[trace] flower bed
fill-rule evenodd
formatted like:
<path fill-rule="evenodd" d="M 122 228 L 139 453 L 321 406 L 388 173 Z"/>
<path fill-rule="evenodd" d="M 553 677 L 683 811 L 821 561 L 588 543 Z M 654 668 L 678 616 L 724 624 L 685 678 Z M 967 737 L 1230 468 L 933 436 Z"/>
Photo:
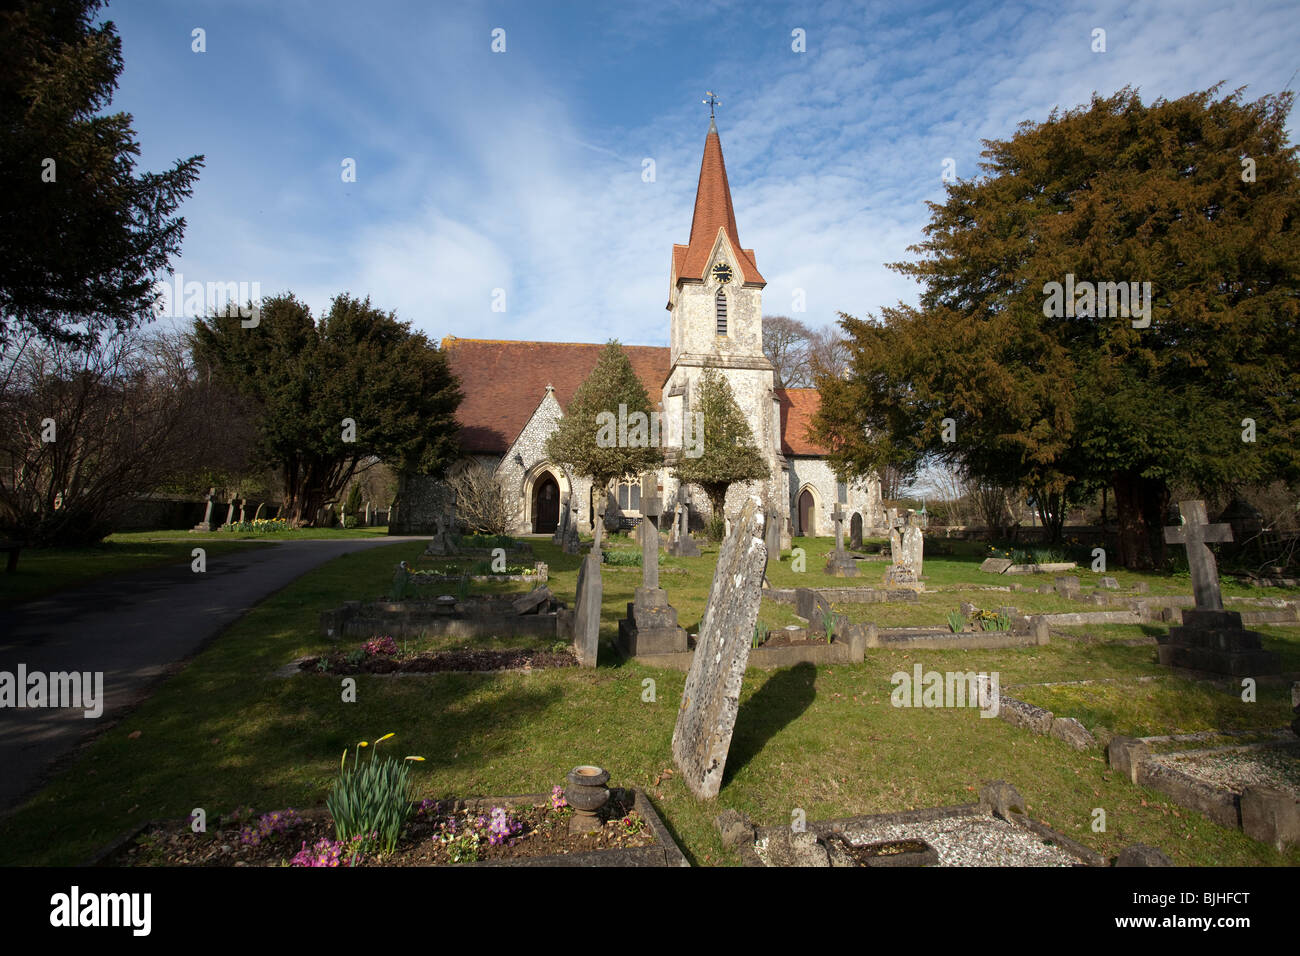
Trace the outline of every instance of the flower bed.
<path fill-rule="evenodd" d="M 287 866 L 291 867 L 493 865 L 687 865 L 684 858 L 646 797 L 634 791 L 612 789 L 610 802 L 600 814 L 601 826 L 593 832 L 569 834 L 568 822 L 574 811 L 565 804 L 560 787 L 550 794 L 465 801 L 423 801 L 415 807 L 391 855 L 362 851 L 360 840 L 338 841 L 330 815 L 324 811 L 281 811 L 256 817 L 245 809 L 222 818 L 209 833 L 193 833 L 186 822 L 145 824 L 116 842 L 91 863 L 103 866 Z"/>

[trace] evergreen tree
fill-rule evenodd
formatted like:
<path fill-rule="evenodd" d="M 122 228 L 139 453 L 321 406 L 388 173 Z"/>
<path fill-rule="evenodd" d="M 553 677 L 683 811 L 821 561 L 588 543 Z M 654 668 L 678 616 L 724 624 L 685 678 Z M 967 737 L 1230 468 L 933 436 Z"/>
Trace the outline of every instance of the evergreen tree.
<path fill-rule="evenodd" d="M 602 349 L 595 366 L 574 394 L 546 445 L 546 453 L 552 461 L 569 466 L 577 474 L 590 477 L 597 489 L 606 489 L 611 482 L 633 478 L 662 464 L 661 437 L 650 433 L 651 402 L 643 384 L 633 369 L 627 355 L 616 340 L 612 340 Z"/>
<path fill-rule="evenodd" d="M 1149 568 L 1162 554 L 1171 482 L 1184 481 L 1204 491 L 1300 475 L 1300 233 L 1300 164 L 1285 132 L 1291 93 L 1244 104 L 1236 93 L 1216 100 L 1217 89 L 1146 105 L 1129 89 L 1038 124 L 1025 124 L 1011 140 L 987 142 L 984 178 L 949 185 L 946 204 L 934 205 L 918 261 L 892 265 L 923 283 L 920 307 L 883 309 L 880 323 L 842 317 L 853 355 L 849 380 L 822 376 L 822 406 L 813 427 L 839 469 L 858 475 L 884 464 L 914 464 L 929 455 L 963 466 L 968 477 L 1024 490 L 1059 522 L 1068 504 L 1106 485 L 1114 490 L 1121 531 L 1121 564 Z M 1081 285 L 1067 304 L 1063 290 L 1073 283 L 1124 283 L 1130 296 L 1128 313 L 1119 310 L 1118 287 L 1090 296 Z"/>
<path fill-rule="evenodd" d="M 0 344 L 28 331 L 48 341 L 89 343 L 105 329 L 121 330 L 152 319 L 155 278 L 180 247 L 186 221 L 172 215 L 192 190 L 204 157 L 194 155 L 162 173 L 134 174 L 134 160 L 140 151 L 128 114 L 95 115 L 109 104 L 123 66 L 120 39 L 112 22 L 92 25 L 101 0 L 18 3 L 0 13 L 0 126 L 5 140 L 0 151 L 0 329 Z"/>
<path fill-rule="evenodd" d="M 699 487 L 710 500 L 715 520 L 722 516 L 726 494 L 731 483 L 767 479 L 770 475 L 770 470 L 756 444 L 747 420 L 736 402 L 729 383 L 725 377 L 714 369 L 707 369 L 698 380 L 690 413 L 700 415 L 702 422 L 701 453 L 698 457 L 680 456 L 673 472 L 679 481 Z"/>
<path fill-rule="evenodd" d="M 439 475 L 459 457 L 455 413 L 463 396 L 443 352 L 394 316 L 344 294 L 334 298 L 329 312 L 317 323 L 306 306 L 288 293 L 262 302 L 258 327 L 243 328 L 236 308 L 194 324 L 193 345 L 197 361 L 254 404 L 258 448 L 263 460 L 280 468 L 284 485 L 284 515 L 291 520 L 313 523 L 320 507 L 336 499 L 363 463 L 373 456 L 400 470 Z"/>

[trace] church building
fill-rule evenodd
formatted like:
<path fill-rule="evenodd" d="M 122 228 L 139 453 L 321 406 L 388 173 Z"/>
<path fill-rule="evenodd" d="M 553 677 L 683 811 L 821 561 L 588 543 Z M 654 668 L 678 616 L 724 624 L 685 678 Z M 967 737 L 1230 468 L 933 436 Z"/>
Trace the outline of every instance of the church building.
<path fill-rule="evenodd" d="M 765 284 L 754 251 L 741 245 L 718 132 L 712 119 L 705 143 L 688 243 L 672 247 L 667 303 L 669 347 L 622 346 L 659 412 L 667 465 L 660 471 L 659 486 L 664 513 L 672 514 L 680 492 L 670 466 L 682 450 L 684 431 L 701 374 L 712 367 L 725 375 L 771 473 L 767 481 L 732 485 L 724 508 L 731 515 L 749 494 L 758 494 L 770 510 L 786 521 L 790 535 L 832 535 L 832 508 L 840 502 L 847 534 L 851 514 L 860 513 L 864 530 L 885 528 L 879 481 L 839 482 L 821 448 L 808 437 L 808 427 L 820 401 L 816 389 L 775 388 L 774 369 L 762 350 L 762 295 Z M 576 503 L 579 531 L 592 532 L 597 493 L 590 480 L 547 458 L 544 447 L 564 408 L 594 366 L 603 344 L 485 340 L 448 337 L 441 342 L 466 397 L 457 414 L 464 453 L 496 470 L 515 512 L 511 533 L 552 533 L 556 528 L 562 498 Z M 414 475 L 403 480 L 391 533 L 431 533 L 442 489 L 432 480 Z M 640 482 L 634 475 L 607 493 L 607 517 L 640 518 Z M 693 526 L 710 512 L 708 499 L 696 488 L 689 495 Z"/>

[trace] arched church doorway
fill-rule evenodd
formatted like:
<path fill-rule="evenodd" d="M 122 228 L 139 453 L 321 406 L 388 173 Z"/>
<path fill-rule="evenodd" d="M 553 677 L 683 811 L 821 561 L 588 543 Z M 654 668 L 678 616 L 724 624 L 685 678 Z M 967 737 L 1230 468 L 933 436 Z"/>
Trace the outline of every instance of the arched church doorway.
<path fill-rule="evenodd" d="M 812 493 L 809 489 L 805 488 L 798 497 L 798 505 L 799 531 L 801 535 L 810 535 L 815 533 L 815 505 Z"/>
<path fill-rule="evenodd" d="M 558 524 L 560 499 L 558 482 L 550 472 L 547 472 L 534 483 L 532 507 L 533 520 L 532 529 L 534 533 L 552 534 L 556 531 Z"/>

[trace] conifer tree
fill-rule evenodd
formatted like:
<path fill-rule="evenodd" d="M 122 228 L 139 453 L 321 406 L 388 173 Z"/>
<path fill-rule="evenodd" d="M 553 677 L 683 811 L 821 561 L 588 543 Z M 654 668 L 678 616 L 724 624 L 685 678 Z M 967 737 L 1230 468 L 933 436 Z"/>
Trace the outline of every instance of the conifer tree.
<path fill-rule="evenodd" d="M 701 452 L 696 458 L 683 454 L 679 458 L 673 472 L 679 481 L 699 487 L 710 500 L 715 520 L 723 516 L 724 501 L 732 483 L 769 478 L 770 470 L 757 446 L 746 418 L 736 402 L 729 381 L 714 369 L 707 369 L 697 382 L 689 414 L 700 414 L 702 423 Z"/>

